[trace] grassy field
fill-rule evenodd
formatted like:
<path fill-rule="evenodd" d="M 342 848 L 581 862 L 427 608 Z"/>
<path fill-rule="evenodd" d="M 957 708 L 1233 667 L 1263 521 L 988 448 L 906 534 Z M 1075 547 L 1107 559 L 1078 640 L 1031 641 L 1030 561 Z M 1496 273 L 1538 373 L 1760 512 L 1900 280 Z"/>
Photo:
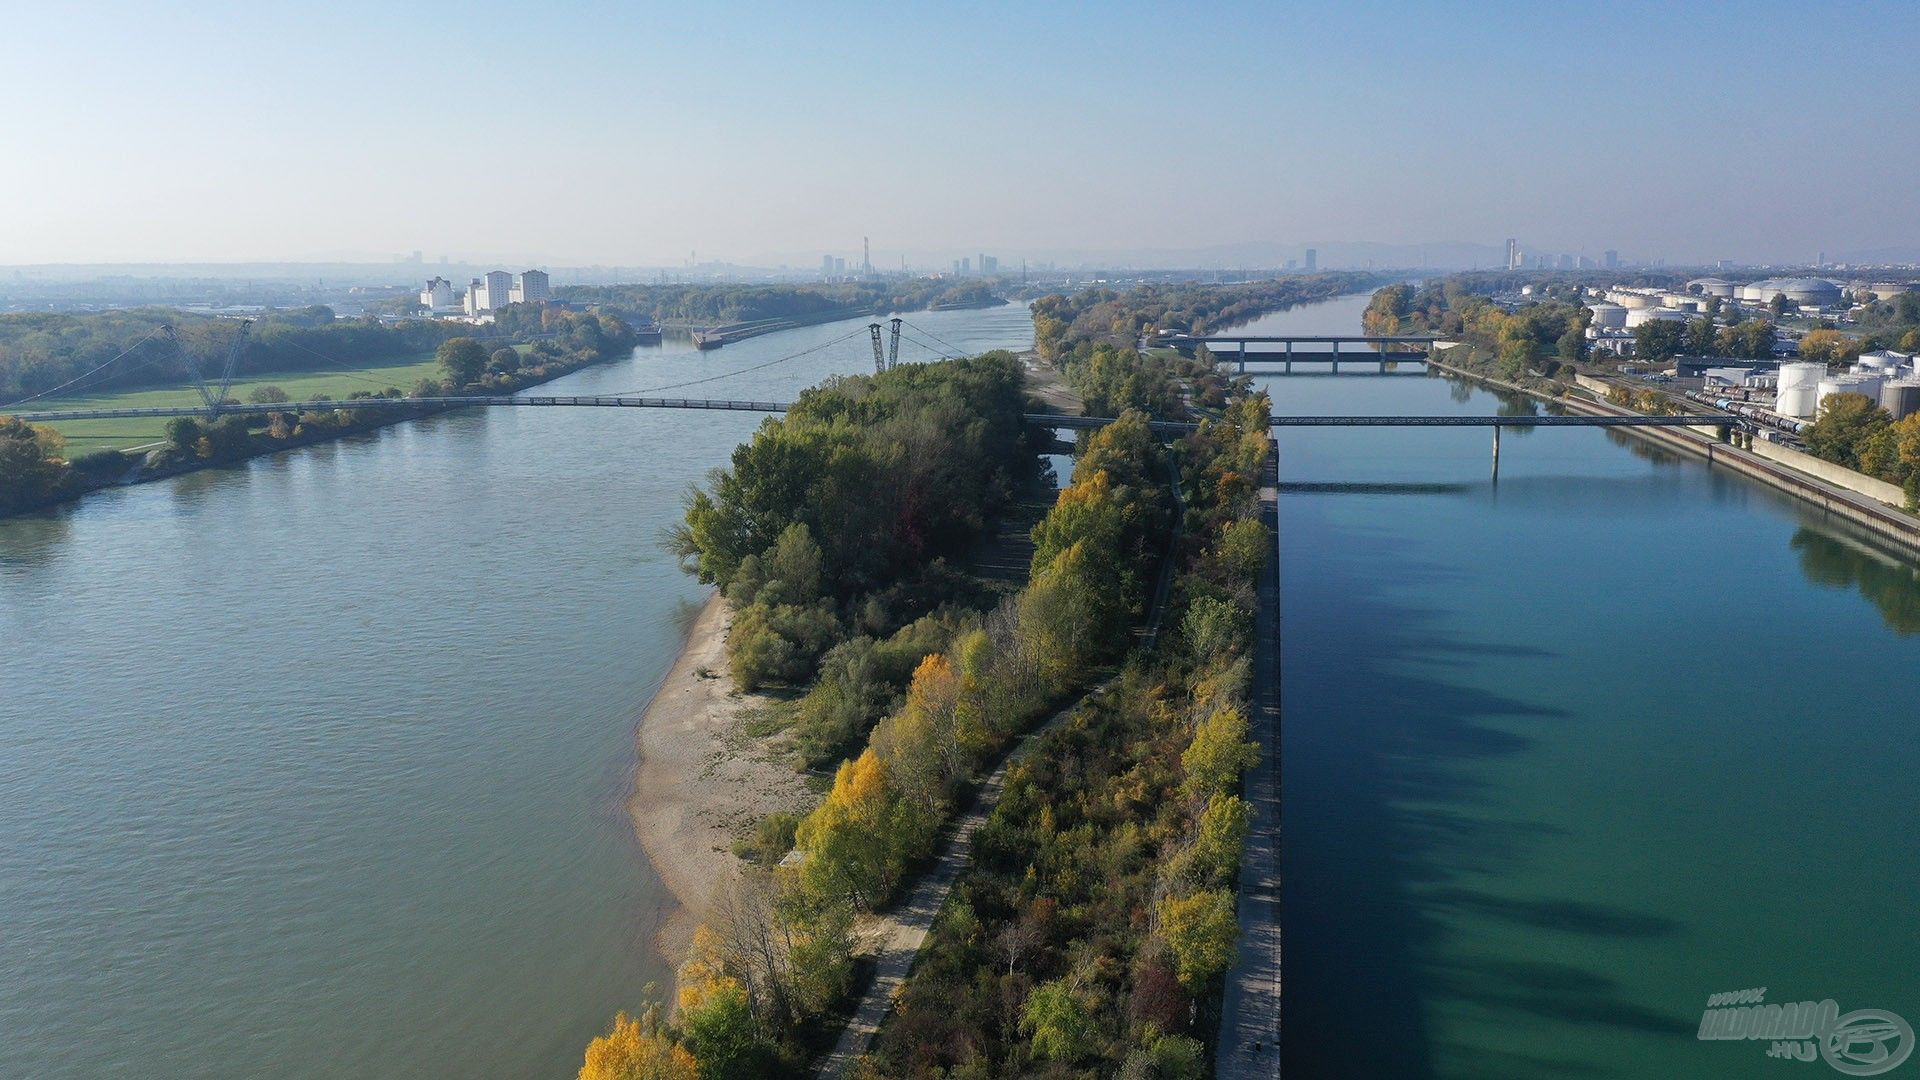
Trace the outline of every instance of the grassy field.
<path fill-rule="evenodd" d="M 377 392 L 391 386 L 408 392 L 421 378 L 438 376 L 439 368 L 431 354 L 424 354 L 392 364 L 353 369 L 255 374 L 236 379 L 228 395 L 244 402 L 253 388 L 268 385 L 280 386 L 293 401 L 310 400 L 323 395 L 339 400 L 358 390 Z M 168 417 L 71 421 L 49 425 L 66 437 L 69 460 L 100 449 L 124 449 L 163 441 Z M 31 409 L 150 407 L 189 406 L 202 403 L 198 391 L 190 385 L 171 388 L 159 388 L 47 398 L 32 403 Z"/>

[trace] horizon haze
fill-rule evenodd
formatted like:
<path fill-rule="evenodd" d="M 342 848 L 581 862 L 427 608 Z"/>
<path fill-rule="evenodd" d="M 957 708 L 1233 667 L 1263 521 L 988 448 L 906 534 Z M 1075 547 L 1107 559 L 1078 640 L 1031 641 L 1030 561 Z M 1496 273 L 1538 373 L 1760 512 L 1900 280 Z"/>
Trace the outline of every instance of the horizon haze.
<path fill-rule="evenodd" d="M 874 5 L 615 8 L 560 2 L 534 18 L 453 16 L 361 3 L 283 10 L 214 3 L 187 16 L 112 2 L 87 10 L 19 9 L 0 48 L 23 101 L 0 141 L 0 263 L 382 262 L 418 249 L 429 261 L 674 267 L 697 261 L 804 267 L 824 253 L 858 256 L 865 235 L 879 269 L 933 265 L 981 251 L 1017 260 L 1153 263 L 1153 253 L 1284 250 L 1340 245 L 1497 251 L 1509 235 L 1526 249 L 1683 264 L 1920 256 L 1912 175 L 1920 164 L 1911 107 L 1861 74 L 1897 71 L 1920 42 L 1920 15 L 1909 5 L 1858 3 L 1831 9 L 1832 32 L 1778 33 L 1808 10 L 1769 2 L 1696 18 L 1636 2 L 1588 10 L 1511 4 L 1466 15 L 1446 4 L 1197 6 L 1173 21 L 1154 5 L 1115 4 L 1077 23 L 1029 8 L 910 10 Z"/>

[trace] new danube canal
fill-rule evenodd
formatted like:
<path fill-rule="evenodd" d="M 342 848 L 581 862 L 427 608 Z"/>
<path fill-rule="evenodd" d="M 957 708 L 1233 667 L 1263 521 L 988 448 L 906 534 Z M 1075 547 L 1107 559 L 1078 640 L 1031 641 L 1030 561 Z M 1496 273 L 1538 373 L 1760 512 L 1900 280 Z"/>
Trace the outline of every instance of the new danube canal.
<path fill-rule="evenodd" d="M 637 717 L 677 651 L 699 590 L 658 544 L 684 493 L 762 420 L 751 415 L 553 409 L 466 412 L 89 499 L 0 529 L 0 997 L 0 1076 L 568 1076 L 615 1009 L 639 1007 L 665 970 L 650 945 L 665 894 L 638 851 L 627 814 Z M 1482 429 L 1281 429 L 1286 1062 L 1297 1077 L 1749 1077 L 1768 1069 L 1823 1075 L 1827 1066 L 1762 1062 L 1767 1045 L 1695 1039 L 1708 995 L 1764 985 L 1768 1001 L 1824 1000 L 1920 1018 L 1920 869 L 1913 675 L 1920 667 L 1920 589 L 1912 570 L 1774 492 L 1597 430 L 1508 431 L 1496 487 Z M 1268 379 L 1280 413 L 1487 413 L 1524 408 L 1450 380 L 1296 377 Z M 845 323 L 771 335 L 702 355 L 670 344 L 550 384 L 551 393 L 592 394 L 662 386 L 771 360 L 856 329 Z M 681 393 L 787 400 L 830 373 L 871 370 L 869 346 L 860 337 L 797 361 Z M 1026 310 L 915 314 L 911 321 L 967 351 L 1031 343 Z M 1271 315 L 1253 333 L 1353 334 L 1365 297 Z"/>
<path fill-rule="evenodd" d="M 1283 1048 L 1292 1076 L 1322 1078 L 1737 1077 L 1832 1074 L 1827 1065 L 1767 1061 L 1768 1042 L 1703 1042 L 1695 1038 L 1709 994 L 1766 987 L 1766 1003 L 1835 999 L 1841 1012 L 1880 1008 L 1920 1022 L 1920 801 L 1913 796 L 1920 773 L 1920 582 L 1913 569 L 1774 491 L 1647 448 L 1628 435 L 1587 430 L 1507 431 L 1495 487 L 1484 431 L 1280 429 L 1283 674 Z M 1279 413 L 1475 413 L 1516 409 L 1492 394 L 1440 379 L 1268 379 Z M 1269 333 L 1351 333 L 1364 297 L 1274 315 L 1254 326 Z"/>

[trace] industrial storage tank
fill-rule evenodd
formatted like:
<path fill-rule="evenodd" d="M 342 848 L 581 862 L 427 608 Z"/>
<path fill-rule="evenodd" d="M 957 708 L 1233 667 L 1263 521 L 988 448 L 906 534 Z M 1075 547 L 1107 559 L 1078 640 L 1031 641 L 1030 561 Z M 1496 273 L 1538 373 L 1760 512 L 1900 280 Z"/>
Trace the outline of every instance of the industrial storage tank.
<path fill-rule="evenodd" d="M 1828 398 L 1838 393 L 1852 393 L 1866 396 L 1878 403 L 1885 380 L 1875 376 L 1853 375 L 1835 375 L 1821 381 L 1818 386 L 1816 405 L 1816 413 Z"/>
<path fill-rule="evenodd" d="M 1735 297 L 1735 284 L 1723 279 L 1710 277 L 1693 280 L 1687 283 L 1687 288 L 1698 292 L 1703 295 L 1728 299 Z"/>
<path fill-rule="evenodd" d="M 1653 296 L 1640 292 L 1616 289 L 1609 292 L 1607 299 L 1630 310 L 1635 310 L 1657 306 L 1657 299 Z"/>
<path fill-rule="evenodd" d="M 1839 303 L 1842 291 L 1838 284 L 1827 279 L 1806 277 L 1781 280 L 1776 283 L 1779 291 L 1796 304 L 1805 307 L 1829 307 Z"/>
<path fill-rule="evenodd" d="M 1684 322 L 1689 320 L 1688 313 L 1665 308 L 1643 307 L 1626 311 L 1625 326 L 1631 328 L 1651 321 L 1669 321 Z"/>
<path fill-rule="evenodd" d="M 1588 306 L 1593 313 L 1591 326 L 1605 328 L 1622 328 L 1626 325 L 1627 309 L 1620 305 L 1608 302 L 1597 302 Z"/>
<path fill-rule="evenodd" d="M 1819 383 L 1828 375 L 1824 364 L 1802 362 L 1784 364 L 1779 367 L 1776 411 L 1783 415 L 1802 418 L 1813 416 L 1817 408 Z"/>
<path fill-rule="evenodd" d="M 1900 358 L 1884 355 L 1862 354 L 1854 368 L 1854 373 L 1859 374 L 1886 373 L 1896 370 L 1903 366 L 1904 361 Z"/>
<path fill-rule="evenodd" d="M 1920 411 L 1920 378 L 1902 378 L 1888 381 L 1881 387 L 1880 404 L 1897 420 Z"/>

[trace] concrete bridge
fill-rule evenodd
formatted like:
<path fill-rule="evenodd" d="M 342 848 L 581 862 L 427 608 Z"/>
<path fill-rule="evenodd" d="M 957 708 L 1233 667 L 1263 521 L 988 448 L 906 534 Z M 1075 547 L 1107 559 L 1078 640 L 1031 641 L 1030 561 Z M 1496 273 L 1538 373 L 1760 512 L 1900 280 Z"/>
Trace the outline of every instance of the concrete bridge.
<path fill-rule="evenodd" d="M 779 414 L 791 410 L 791 403 L 753 400 L 664 398 L 617 395 L 569 396 L 541 395 L 479 395 L 437 397 L 328 399 L 294 402 L 186 406 L 27 411 L 6 414 L 25 421 L 42 422 L 89 419 L 178 417 L 260 416 L 269 414 L 377 409 L 425 412 L 459 408 L 539 408 L 566 407 L 722 411 Z M 1733 417 L 1694 416 L 1589 415 L 1571 414 L 1527 416 L 1471 415 L 1312 415 L 1271 417 L 1271 427 L 1478 427 L 1499 429 L 1513 427 L 1705 427 L 1725 430 L 1739 422 Z M 1023 418 L 1033 425 L 1072 430 L 1095 429 L 1114 422 L 1116 418 L 1028 412 Z M 1150 420 L 1153 431 L 1172 434 L 1196 430 L 1196 422 Z"/>

